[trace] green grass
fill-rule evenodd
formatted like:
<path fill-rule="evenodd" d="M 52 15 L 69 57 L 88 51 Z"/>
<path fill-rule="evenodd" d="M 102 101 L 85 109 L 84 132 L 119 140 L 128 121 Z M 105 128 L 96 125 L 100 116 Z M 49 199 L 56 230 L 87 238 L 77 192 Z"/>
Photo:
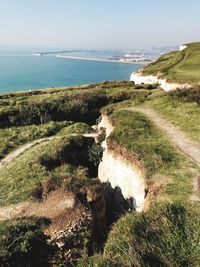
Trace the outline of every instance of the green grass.
<path fill-rule="evenodd" d="M 69 126 L 65 127 L 64 127 L 56 134 L 59 136 L 63 136 L 73 134 L 82 134 L 93 133 L 94 131 L 88 124 L 84 123 L 80 123 L 82 122 L 78 123 L 75 123 Z"/>
<path fill-rule="evenodd" d="M 188 46 L 185 50 L 176 52 L 171 52 L 167 54 L 163 55 L 155 62 L 144 68 L 145 69 L 141 72 L 145 75 L 157 75 L 161 78 L 166 78 L 167 80 L 181 82 L 189 82 L 195 84 L 200 84 L 200 43 L 193 43 L 188 45 Z"/>
<path fill-rule="evenodd" d="M 191 88 L 190 90 L 186 89 L 177 90 L 173 91 L 167 93 L 162 90 L 156 90 L 148 91 L 148 95 L 144 89 L 144 94 L 142 94 L 142 90 L 140 90 L 141 94 L 137 94 L 139 95 L 133 99 L 131 99 L 117 103 L 110 104 L 102 108 L 100 112 L 107 114 L 111 114 L 115 110 L 121 109 L 137 105 L 141 105 L 144 107 L 150 108 L 156 111 L 158 114 L 178 127 L 192 140 L 200 143 L 200 88 Z"/>
<path fill-rule="evenodd" d="M 103 83 L 83 88 L 81 87 L 64 90 L 44 91 L 40 91 L 28 93 L 21 93 L 9 95 L 2 95 L 0 98 L 0 128 L 14 126 L 21 126 L 35 124 L 43 124 L 52 121 L 66 121 L 85 122 L 92 125 L 100 114 L 100 108 L 110 103 L 115 103 L 130 99 L 137 98 L 140 94 L 143 95 L 148 94 L 148 89 L 146 92 L 138 90 L 136 85 L 126 82 L 116 82 L 114 83 Z"/>
<path fill-rule="evenodd" d="M 169 168 L 170 165 L 175 164 L 175 166 L 178 166 L 180 159 L 178 154 L 169 142 L 160 132 L 153 124 L 152 122 L 143 115 L 139 113 L 125 110 L 123 111 L 117 111 L 113 113 L 110 117 L 111 122 L 116 128 L 111 134 L 108 140 L 108 144 L 111 146 L 113 142 L 115 142 L 124 148 L 142 163 L 149 177 L 157 172 L 162 168 Z"/>
<path fill-rule="evenodd" d="M 145 116 L 137 112 L 121 110 L 131 105 L 146 105 L 154 109 L 178 126 L 194 140 L 199 140 L 199 90 L 178 91 L 167 94 L 157 90 L 149 90 L 143 86 L 139 87 L 125 82 L 106 83 L 66 89 L 53 89 L 49 91 L 39 91 L 6 95 L 0 95 L 0 115 L 1 127 L 0 131 L 1 145 L 1 156 L 20 145 L 45 136 L 55 135 L 57 139 L 46 141 L 31 148 L 18 157 L 8 166 L 1 169 L 0 182 L 0 206 L 19 203 L 24 201 L 41 200 L 45 195 L 61 187 L 71 190 L 74 184 L 80 184 L 86 187 L 93 176 L 89 172 L 94 166 L 90 158 L 98 162 L 101 151 L 93 146 L 94 140 L 79 136 L 69 137 L 68 135 L 76 133 L 81 134 L 91 131 L 91 127 L 82 122 L 86 121 L 92 123 L 97 119 L 102 107 L 103 112 L 108 114 L 115 128 L 108 140 L 109 148 L 133 161 L 139 161 L 144 172 L 147 186 L 159 185 L 159 191 L 155 191 L 155 204 L 149 211 L 140 214 L 132 213 L 127 214 L 114 225 L 105 246 L 103 255 L 96 255 L 89 259 L 85 258 L 76 266 L 125 267 L 134 266 L 139 267 L 158 266 L 175 267 L 190 266 L 198 267 L 199 261 L 200 220 L 199 205 L 192 205 L 189 199 L 193 192 L 193 182 L 199 172 L 199 168 L 179 153 L 166 136 Z M 24 255 L 24 250 L 29 251 L 29 243 L 41 230 L 40 226 L 35 228 L 35 222 L 25 221 L 16 221 L 0 224 L 0 261 L 9 259 L 15 249 Z M 169 65 L 169 70 L 178 60 L 183 60 L 174 54 L 174 58 Z M 65 122 L 74 118 L 78 123 Z M 16 244 L 16 237 L 21 239 Z M 58 122 L 48 122 L 49 120 Z M 10 261 L 6 263 L 11 265 Z"/>
<path fill-rule="evenodd" d="M 50 123 L 39 125 L 32 125 L 21 127 L 12 127 L 0 129 L 0 159 L 4 157 L 13 150 L 22 145 L 38 139 L 51 136 L 56 134 L 62 130 L 60 129 L 67 129 L 74 123 L 70 122 L 50 122 Z M 70 127 L 68 131 L 70 134 Z M 74 129 L 73 134 L 75 131 Z"/>
<path fill-rule="evenodd" d="M 1 142 L 0 149 L 0 157 L 2 158 L 11 151 L 23 144 L 48 136 L 57 135 L 57 137 L 72 134 L 80 134 L 93 131 L 90 126 L 80 121 L 94 121 L 99 117 L 101 107 L 109 103 L 119 103 L 122 101 L 133 99 L 140 102 L 148 96 L 150 92 L 142 87 L 138 88 L 131 83 L 123 82 L 107 82 L 99 84 L 83 87 L 73 88 L 66 90 L 62 89 L 47 91 L 40 91 L 2 95 L 0 97 L 0 115 L 1 119 L 0 138 Z M 0 203 L 3 205 L 12 203 L 16 203 L 30 199 L 34 191 L 41 186 L 40 182 L 49 180 L 54 171 L 58 177 L 59 172 L 66 174 L 73 173 L 73 168 L 61 166 L 57 169 L 49 171 L 40 163 L 40 153 L 42 156 L 45 152 L 54 153 L 63 144 L 57 140 L 53 140 L 34 147 L 20 156 L 10 165 L 1 171 L 0 184 Z M 78 123 L 67 122 L 65 121 L 73 117 Z M 70 156 L 73 157 L 73 150 Z M 53 149 L 51 152 L 51 145 Z M 59 160 L 61 159 L 58 154 Z"/>
<path fill-rule="evenodd" d="M 122 111 L 116 111 L 109 117 L 115 128 L 108 139 L 108 148 L 119 151 L 117 148 L 119 146 L 122 150 L 123 156 L 127 157 L 128 160 L 139 161 L 144 171 L 147 183 L 150 183 L 151 180 L 158 184 L 162 183 L 165 189 L 165 197 L 174 201 L 177 200 L 188 200 L 193 190 L 193 181 L 199 170 L 196 166 L 178 152 L 165 135 L 146 117 L 140 113 L 124 110 Z"/>
<path fill-rule="evenodd" d="M 151 108 L 164 118 L 172 123 L 185 133 L 188 137 L 197 142 L 200 143 L 200 104 L 199 100 L 200 90 L 198 89 L 190 90 L 179 90 L 168 93 L 161 92 L 156 92 L 150 96 L 144 104 L 144 106 Z"/>
<path fill-rule="evenodd" d="M 78 267 L 88 266 L 92 267 L 96 266 L 105 267 L 130 267 L 134 266 L 143 267 L 173 267 L 180 267 L 184 266 L 193 267 L 198 267 L 200 260 L 200 249 L 199 244 L 200 234 L 200 218 L 199 205 L 174 203 L 175 204 L 163 203 L 155 206 L 145 213 L 135 214 L 133 213 L 127 214 L 118 221 L 113 227 L 105 246 L 103 255 L 96 255 L 87 262 L 81 261 Z"/>
<path fill-rule="evenodd" d="M 109 117 L 115 127 L 108 140 L 108 147 L 117 153 L 121 152 L 130 161 L 139 160 L 145 171 L 146 184 L 153 190 L 152 186 L 159 185 L 161 190 L 156 192 L 154 196 L 154 202 L 148 211 L 140 213 L 129 213 L 122 217 L 117 222 L 112 228 L 105 245 L 103 253 L 79 260 L 78 267 L 88 266 L 93 267 L 97 266 L 102 267 L 130 267 L 134 266 L 139 267 L 179 267 L 186 266 L 198 267 L 200 259 L 200 251 L 199 247 L 200 233 L 200 207 L 197 201 L 195 204 L 189 199 L 193 192 L 193 182 L 200 170 L 195 164 L 191 162 L 178 152 L 172 145 L 168 139 L 149 119 L 140 113 L 124 110 L 116 110 L 113 108 Z"/>
<path fill-rule="evenodd" d="M 134 94 L 130 99 L 124 100 L 122 99 L 120 102 L 116 103 L 111 103 L 102 108 L 101 109 L 101 113 L 104 114 L 110 114 L 115 110 L 122 109 L 120 108 L 125 108 L 131 106 L 132 106 L 133 102 L 135 103 L 133 104 L 141 104 L 145 102 L 152 94 L 153 93 L 151 90 L 147 90 L 142 88 L 138 90 L 135 90 Z"/>
<path fill-rule="evenodd" d="M 63 185 L 67 186 L 80 181 L 86 181 L 88 177 L 88 174 L 87 170 L 90 165 L 89 158 L 89 154 L 88 150 L 92 145 L 94 141 L 90 139 L 79 136 L 75 137 L 62 137 L 58 139 L 47 141 L 33 147 L 14 160 L 15 161 L 1 170 L 0 183 L 0 205 L 16 204 L 25 201 L 33 200 L 34 198 L 39 199 L 42 197 L 44 183 L 48 188 L 48 183 L 51 190 L 56 189 L 56 187 Z"/>

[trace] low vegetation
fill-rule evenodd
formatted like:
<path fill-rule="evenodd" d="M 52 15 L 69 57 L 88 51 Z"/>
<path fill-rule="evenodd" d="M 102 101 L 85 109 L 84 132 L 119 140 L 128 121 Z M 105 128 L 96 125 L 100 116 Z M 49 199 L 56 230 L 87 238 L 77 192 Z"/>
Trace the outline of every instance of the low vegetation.
<path fill-rule="evenodd" d="M 94 169 L 93 164 L 89 159 L 89 149 L 94 142 L 93 138 L 86 138 L 79 136 L 72 137 L 63 137 L 44 142 L 35 146 L 20 156 L 9 166 L 1 170 L 0 185 L 0 206 L 27 201 L 32 199 L 41 200 L 49 191 L 54 190 L 58 187 L 63 186 L 69 186 L 74 183 L 86 181 L 90 175 L 92 176 Z"/>
<path fill-rule="evenodd" d="M 26 266 L 34 266 L 43 267 L 47 266 L 49 254 L 49 247 L 47 244 L 47 236 L 45 236 L 43 232 L 43 228 L 46 227 L 49 222 L 45 219 L 33 218 L 24 218 L 18 219 L 11 221 L 6 221 L 0 224 L 0 265 L 3 266 L 19 267 Z"/>
<path fill-rule="evenodd" d="M 105 246 L 103 255 L 96 255 L 90 258 L 89 261 L 80 261 L 78 267 L 88 266 L 93 267 L 97 266 L 104 267 L 130 267 L 134 266 L 141 267 L 168 266 L 178 267 L 187 266 L 198 267 L 200 260 L 200 250 L 199 246 L 200 230 L 200 220 L 199 205 L 188 205 L 177 203 L 169 204 L 171 203 L 162 203 L 151 208 L 148 212 L 139 214 L 128 213 L 118 221 L 113 227 Z"/>
<path fill-rule="evenodd" d="M 175 149 L 167 137 L 163 135 L 157 127 L 147 118 L 143 115 L 139 113 L 126 110 L 112 112 L 114 113 L 109 116 L 116 128 L 111 134 L 108 140 L 108 147 L 118 153 L 120 153 L 130 161 L 140 163 L 140 168 L 143 168 L 146 178 L 147 184 L 151 184 L 151 182 L 162 185 L 166 195 L 165 197 L 173 200 L 174 201 L 188 199 L 192 193 L 193 187 L 193 181 L 198 172 L 198 167 L 183 156 Z"/>
<path fill-rule="evenodd" d="M 0 99 L 0 128 L 14 126 L 21 126 L 35 124 L 43 124 L 52 121 L 66 121 L 85 122 L 93 125 L 100 114 L 100 108 L 110 103 L 114 103 L 129 99 L 138 98 L 138 94 L 144 97 L 149 94 L 148 90 L 139 92 L 137 91 L 136 86 L 130 83 L 125 82 L 121 84 L 113 83 L 106 83 L 104 84 L 82 89 L 78 88 L 69 90 L 47 91 L 37 91 L 37 94 L 33 92 L 28 94 L 23 93 L 10 95 L 2 95 Z"/>
<path fill-rule="evenodd" d="M 59 134 L 62 130 L 60 129 L 68 129 L 68 133 L 70 133 L 70 128 L 69 128 L 72 124 L 72 122 L 48 122 L 50 123 L 39 125 L 32 125 L 20 127 L 15 127 L 15 126 L 7 128 L 0 129 L 0 159 L 2 158 L 14 149 L 22 145 L 41 138 L 52 136 L 59 132 Z"/>
<path fill-rule="evenodd" d="M 69 126 L 66 126 L 61 129 L 57 134 L 59 136 L 63 136 L 75 134 L 87 134 L 92 133 L 95 131 L 92 128 L 92 127 L 85 123 L 81 123 L 82 122 L 78 123 L 75 123 Z"/>
<path fill-rule="evenodd" d="M 179 163 L 180 159 L 178 154 L 167 139 L 160 132 L 153 124 L 150 120 L 143 115 L 137 112 L 128 111 L 127 109 L 122 111 L 116 111 L 109 117 L 112 123 L 115 127 L 108 140 L 108 146 L 111 148 L 117 146 L 117 144 L 124 148 L 129 153 L 139 161 L 142 163 L 149 177 L 159 171 L 163 168 L 168 169 L 172 163 L 177 167 Z"/>
<path fill-rule="evenodd" d="M 14 149 L 28 142 L 45 137 L 51 136 L 56 134 L 61 135 L 90 133 L 92 130 L 88 124 L 95 124 L 96 120 L 100 114 L 100 108 L 110 103 L 115 103 L 130 99 L 134 99 L 137 101 L 141 101 L 147 97 L 150 93 L 147 89 L 141 89 L 147 87 L 145 85 L 140 87 L 139 91 L 136 86 L 131 83 L 125 82 L 104 82 L 106 83 L 80 87 L 65 89 L 44 90 L 38 91 L 17 93 L 15 94 L 0 95 L 0 159 L 2 158 Z"/>
<path fill-rule="evenodd" d="M 200 98 L 199 100 L 200 92 L 200 88 L 192 88 L 190 89 L 185 89 L 177 90 L 169 92 L 165 92 L 162 90 L 157 90 L 150 91 L 148 95 L 143 98 L 139 98 L 131 99 L 120 102 L 116 104 L 110 104 L 102 108 L 101 110 L 103 113 L 110 114 L 115 110 L 123 109 L 128 107 L 139 106 L 146 107 L 152 109 L 158 113 L 162 117 L 169 121 L 173 124 L 179 128 L 190 138 L 200 144 Z"/>
<path fill-rule="evenodd" d="M 108 147 L 118 153 L 120 153 L 130 161 L 138 162 L 145 172 L 146 182 L 149 186 L 161 185 L 160 189 L 155 187 L 157 191 L 154 196 L 154 203 L 149 211 L 139 214 L 133 213 L 127 214 L 123 217 L 113 226 L 105 245 L 103 254 L 99 255 L 97 254 L 87 259 L 81 259 L 78 266 L 125 267 L 137 266 L 142 267 L 164 266 L 168 267 L 173 266 L 199 266 L 199 249 L 200 225 L 199 214 L 200 208 L 198 202 L 194 204 L 190 199 L 193 192 L 193 183 L 199 172 L 198 166 L 179 153 L 164 134 L 146 117 L 140 113 L 124 110 L 122 110 L 131 105 L 131 101 L 124 101 L 123 103 L 109 106 L 103 108 L 103 112 L 108 114 L 115 128 L 108 140 Z M 199 106 L 197 89 L 190 91 L 177 91 L 170 93 L 165 93 L 156 90 L 143 101 L 139 103 L 132 101 L 132 105 L 139 105 L 151 107 L 164 116 L 169 118 L 188 134 L 189 132 L 186 126 L 193 123 L 193 129 L 198 129 L 198 125 L 194 123 L 195 118 L 198 121 Z M 191 120 L 184 120 L 183 114 L 187 114 Z M 180 111 L 178 114 L 176 106 L 180 105 Z M 192 111 L 195 106 L 195 112 Z"/>
<path fill-rule="evenodd" d="M 0 203 L 1 207 L 28 201 L 42 201 L 52 192 L 61 188 L 69 191 L 78 190 L 83 186 L 86 191 L 88 185 L 96 184 L 97 168 L 102 156 L 103 150 L 100 145 L 105 136 L 105 132 L 99 137 L 99 141 L 95 144 L 93 138 L 86 138 L 80 135 L 93 132 L 92 126 L 100 115 L 100 110 L 108 115 L 115 128 L 108 140 L 108 147 L 116 153 L 120 153 L 130 161 L 137 163 L 145 175 L 147 192 L 150 188 L 155 204 L 146 212 L 138 214 L 133 212 L 126 214 L 113 225 L 102 253 L 87 257 L 91 252 L 95 252 L 95 248 L 90 248 L 90 252 L 82 250 L 78 251 L 78 257 L 83 256 L 77 266 L 124 267 L 145 267 L 164 266 L 168 267 L 199 266 L 200 210 L 199 204 L 193 204 L 190 198 L 193 193 L 193 183 L 199 172 L 199 167 L 178 152 L 167 137 L 145 116 L 138 112 L 134 112 L 126 109 L 135 105 L 151 108 L 176 125 L 195 141 L 200 141 L 200 129 L 199 89 L 184 90 L 167 93 L 147 85 L 134 85 L 128 82 L 106 82 L 101 84 L 97 84 L 80 87 L 45 90 L 4 95 L 0 95 L 0 159 L 19 146 L 37 139 L 52 136 L 52 140 L 45 140 L 29 149 L 19 156 L 11 163 L 1 168 L 0 183 Z M 0 223 L 0 266 L 48 266 L 51 249 L 48 245 L 47 238 L 43 231 L 49 222 L 45 219 L 31 218 L 22 218 Z M 176 66 L 180 66 L 182 58 L 178 52 L 164 57 L 163 61 L 169 62 L 169 70 L 179 62 Z M 95 199 L 90 200 L 93 206 L 94 218 L 100 218 L 100 211 L 105 203 Z M 169 72 L 165 68 L 165 76 Z M 103 226 L 98 224 L 99 230 Z"/>
<path fill-rule="evenodd" d="M 200 94 L 200 88 L 196 89 L 192 89 L 178 90 L 167 93 L 160 91 L 156 92 L 150 96 L 144 104 L 144 107 L 148 107 L 154 110 L 163 117 L 165 118 L 183 131 L 188 137 L 197 142 L 200 143 L 200 102 L 199 98 Z"/>

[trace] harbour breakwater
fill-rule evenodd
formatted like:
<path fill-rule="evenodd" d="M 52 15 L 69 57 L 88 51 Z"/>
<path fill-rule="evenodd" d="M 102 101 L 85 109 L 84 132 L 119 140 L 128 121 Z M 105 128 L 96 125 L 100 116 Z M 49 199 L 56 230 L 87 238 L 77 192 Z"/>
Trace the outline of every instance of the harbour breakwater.
<path fill-rule="evenodd" d="M 137 64 L 137 65 L 141 64 L 142 65 L 146 63 L 144 62 L 133 62 L 122 60 L 114 60 L 110 59 L 94 58 L 84 57 L 70 56 L 62 55 L 58 55 L 55 57 L 66 59 L 82 60 L 89 61 L 104 62 L 112 63 L 116 63 L 129 64 Z"/>

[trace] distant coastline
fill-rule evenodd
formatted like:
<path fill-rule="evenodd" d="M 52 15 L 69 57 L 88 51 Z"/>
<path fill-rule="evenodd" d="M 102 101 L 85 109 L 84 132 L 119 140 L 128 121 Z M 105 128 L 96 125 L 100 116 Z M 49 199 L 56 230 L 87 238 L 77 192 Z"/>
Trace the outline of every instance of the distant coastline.
<path fill-rule="evenodd" d="M 148 63 L 146 62 L 140 62 L 142 61 L 136 62 L 132 62 L 128 61 L 107 59 L 95 58 L 81 57 L 73 56 L 69 56 L 57 55 L 56 57 L 60 58 L 69 59 L 79 60 L 92 61 L 102 62 L 115 63 L 129 64 L 133 64 L 133 65 L 137 64 L 138 65 L 143 65 Z"/>

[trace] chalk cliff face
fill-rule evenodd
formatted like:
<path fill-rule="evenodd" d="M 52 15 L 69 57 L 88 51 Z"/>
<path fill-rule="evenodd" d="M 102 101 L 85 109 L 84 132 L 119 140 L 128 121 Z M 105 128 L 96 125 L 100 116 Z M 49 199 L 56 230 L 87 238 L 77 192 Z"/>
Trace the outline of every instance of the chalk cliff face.
<path fill-rule="evenodd" d="M 180 89 L 186 88 L 189 89 L 192 87 L 190 84 L 186 83 L 181 84 L 177 83 L 171 83 L 166 81 L 168 80 L 164 79 L 160 79 L 156 76 L 151 75 L 145 76 L 142 75 L 141 72 L 136 72 L 131 74 L 130 81 L 132 81 L 136 84 L 160 84 L 160 87 L 166 91 L 168 91 L 175 90 L 179 88 Z"/>
<path fill-rule="evenodd" d="M 179 51 L 185 50 L 188 46 L 186 45 L 181 45 L 179 49 Z"/>
<path fill-rule="evenodd" d="M 173 90 L 186 88 L 189 89 L 192 87 L 190 84 L 186 83 L 181 84 L 177 83 L 171 83 L 166 80 L 167 79 L 161 79 L 157 77 L 159 76 L 149 75 L 142 75 L 142 71 L 138 71 L 131 74 L 130 81 L 132 81 L 136 84 L 160 84 L 160 87 L 166 91 L 170 91 Z M 187 48 L 187 45 L 181 45 L 179 50 L 181 51 Z"/>
<path fill-rule="evenodd" d="M 102 118 L 99 124 L 98 123 L 98 127 L 99 129 L 104 128 L 106 131 L 106 137 L 108 137 L 114 129 L 113 125 L 111 124 L 107 115 L 102 115 Z"/>
<path fill-rule="evenodd" d="M 131 74 L 130 81 L 132 81 L 136 84 L 157 84 L 159 80 L 158 80 L 157 76 L 150 75 L 148 76 L 144 76 L 140 73 L 142 72 L 135 72 Z"/>
<path fill-rule="evenodd" d="M 145 199 L 145 183 L 143 175 L 141 170 L 136 166 L 126 160 L 121 156 L 116 154 L 112 151 L 108 149 L 106 140 L 102 143 L 103 149 L 104 147 L 103 157 L 98 170 L 98 177 L 101 182 L 109 182 L 112 188 L 120 188 L 122 194 L 125 199 L 131 201 L 131 203 L 137 211 L 142 211 Z M 115 128 L 110 124 L 107 116 L 103 116 L 102 120 L 98 126 L 106 128 L 106 134 L 108 137 L 111 132 Z"/>

